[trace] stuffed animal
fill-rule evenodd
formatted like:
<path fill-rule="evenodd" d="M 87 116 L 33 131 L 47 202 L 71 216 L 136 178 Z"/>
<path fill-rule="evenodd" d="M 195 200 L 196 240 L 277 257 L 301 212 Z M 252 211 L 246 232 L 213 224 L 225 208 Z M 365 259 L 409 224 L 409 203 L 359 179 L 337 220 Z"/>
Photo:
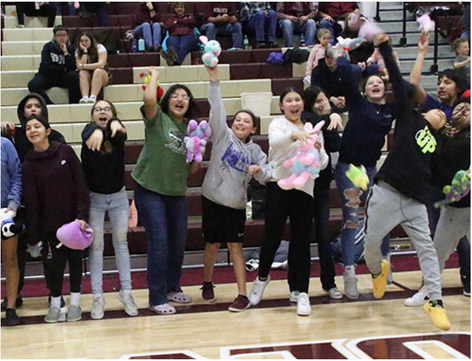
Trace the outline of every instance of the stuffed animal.
<path fill-rule="evenodd" d="M 17 224 L 13 219 L 9 218 L 2 221 L 1 230 L 1 238 L 2 240 L 6 240 L 19 234 L 22 233 L 25 228 L 23 224 Z"/>
<path fill-rule="evenodd" d="M 352 39 L 350 38 L 343 38 L 341 36 L 337 37 L 337 43 L 334 47 L 337 51 L 337 56 L 344 56 L 349 59 L 349 51 L 355 50 L 356 49 L 362 45 L 362 44 L 367 40 L 361 37 L 360 37 Z"/>
<path fill-rule="evenodd" d="M 93 232 L 92 228 L 88 228 L 84 231 L 80 230 L 81 223 L 78 221 L 73 221 L 62 226 L 57 230 L 56 235 L 57 239 L 61 242 L 55 248 L 59 248 L 63 245 L 69 248 L 76 250 L 83 250 L 90 246 L 92 242 L 93 238 Z"/>
<path fill-rule="evenodd" d="M 200 36 L 199 38 L 201 42 L 205 45 L 204 50 L 205 53 L 202 56 L 202 60 L 203 64 L 209 67 L 214 67 L 217 65 L 219 61 L 218 56 L 220 55 L 222 50 L 219 42 L 215 40 L 210 40 L 210 42 L 206 36 Z"/>
<path fill-rule="evenodd" d="M 283 163 L 284 166 L 292 169 L 292 173 L 289 177 L 278 181 L 278 185 L 284 190 L 297 189 L 301 189 L 311 177 L 312 180 L 319 176 L 320 168 L 320 151 L 314 146 L 320 139 L 317 133 L 319 133 L 325 122 L 324 121 L 317 123 L 314 129 L 311 123 L 306 123 L 304 127 L 306 131 L 312 135 L 304 142 L 299 142 L 298 147 L 297 154 L 293 157 Z"/>
<path fill-rule="evenodd" d="M 445 195 L 445 200 L 441 201 L 435 203 L 435 207 L 439 208 L 443 205 L 445 205 L 459 201 L 470 193 L 470 170 L 459 170 L 455 175 L 451 181 L 451 185 L 447 185 L 443 188 L 443 192 Z"/>
<path fill-rule="evenodd" d="M 434 32 L 435 26 L 435 22 L 431 19 L 427 13 L 426 13 L 421 16 L 422 17 L 417 18 L 417 23 L 418 21 L 419 26 L 418 30 L 423 33 L 427 33 Z"/>
<path fill-rule="evenodd" d="M 373 41 L 374 37 L 379 34 L 384 32 L 378 25 L 377 23 L 370 21 L 366 22 L 363 22 L 359 30 L 358 36 L 367 40 L 368 41 Z"/>
<path fill-rule="evenodd" d="M 366 170 L 364 166 L 356 167 L 355 165 L 351 164 L 350 164 L 349 168 L 346 172 L 345 174 L 348 178 L 352 182 L 354 186 L 363 190 L 367 190 L 369 183 L 369 179 L 366 173 Z"/>
<path fill-rule="evenodd" d="M 149 74 L 146 75 L 144 72 L 141 72 L 140 75 L 141 78 L 144 78 L 144 84 L 142 85 L 142 89 L 145 90 L 151 79 L 151 75 Z M 157 83 L 156 98 L 158 101 L 162 98 L 164 94 L 164 90 L 163 88 L 159 86 L 159 80 Z"/>
<path fill-rule="evenodd" d="M 184 138 L 184 140 L 187 150 L 187 163 L 191 163 L 193 159 L 197 162 L 201 162 L 203 160 L 203 156 L 207 142 L 211 135 L 211 128 L 209 124 L 206 120 L 202 120 L 199 124 L 196 120 L 191 119 L 189 122 L 187 128 L 188 136 Z"/>

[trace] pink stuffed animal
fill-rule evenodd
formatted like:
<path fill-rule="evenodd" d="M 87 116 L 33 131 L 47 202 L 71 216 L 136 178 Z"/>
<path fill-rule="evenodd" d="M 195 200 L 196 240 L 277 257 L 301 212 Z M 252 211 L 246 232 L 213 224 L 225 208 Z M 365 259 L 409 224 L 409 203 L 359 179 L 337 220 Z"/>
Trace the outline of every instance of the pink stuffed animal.
<path fill-rule="evenodd" d="M 368 21 L 370 22 L 363 22 L 359 30 L 358 36 L 365 39 L 369 41 L 373 41 L 374 37 L 379 34 L 384 32 L 379 26 L 378 24 L 372 21 L 373 22 Z"/>
<path fill-rule="evenodd" d="M 55 248 L 59 248 L 63 245 L 69 248 L 76 250 L 83 250 L 90 246 L 92 242 L 93 238 L 93 231 L 91 228 L 87 228 L 84 232 L 80 228 L 81 224 L 77 221 L 73 221 L 62 226 L 57 230 L 56 235 L 57 239 L 61 242 Z"/>
<path fill-rule="evenodd" d="M 417 21 L 419 25 L 418 31 L 419 30 L 423 33 L 427 33 L 434 32 L 435 26 L 435 22 L 431 19 L 429 15 L 425 13 L 421 17 L 417 18 Z"/>
<path fill-rule="evenodd" d="M 189 122 L 187 127 L 188 135 L 184 140 L 187 150 L 187 163 L 191 163 L 193 159 L 197 162 L 201 162 L 203 159 L 203 155 L 205 151 L 205 147 L 209 138 L 211 135 L 211 129 L 208 122 L 206 120 L 202 120 L 199 124 L 196 120 L 191 119 Z"/>
<path fill-rule="evenodd" d="M 278 181 L 278 185 L 284 190 L 297 189 L 301 189 L 311 177 L 313 180 L 319 176 L 320 168 L 320 151 L 315 147 L 315 143 L 320 140 L 318 134 L 325 123 L 323 120 L 313 128 L 312 123 L 306 123 L 304 127 L 306 131 L 312 134 L 305 142 L 299 142 L 297 154 L 292 158 L 284 162 L 283 165 L 288 168 L 292 168 L 292 174 L 287 178 Z"/>

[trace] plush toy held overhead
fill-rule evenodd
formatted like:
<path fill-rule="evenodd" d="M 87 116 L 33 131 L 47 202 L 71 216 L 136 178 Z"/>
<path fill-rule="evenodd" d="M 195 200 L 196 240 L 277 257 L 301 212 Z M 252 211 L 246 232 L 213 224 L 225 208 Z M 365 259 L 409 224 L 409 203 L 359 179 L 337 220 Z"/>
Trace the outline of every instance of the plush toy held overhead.
<path fill-rule="evenodd" d="M 459 201 L 470 193 L 470 170 L 459 170 L 455 175 L 451 181 L 451 185 L 447 185 L 443 188 L 443 192 L 445 195 L 445 200 L 441 201 L 435 203 L 435 207 L 439 208 L 443 205 L 445 205 Z"/>
<path fill-rule="evenodd" d="M 299 142 L 298 147 L 297 154 L 293 157 L 283 163 L 284 167 L 291 168 L 292 173 L 288 178 L 282 179 L 277 182 L 280 187 L 285 190 L 296 189 L 301 189 L 310 178 L 313 179 L 317 178 L 319 175 L 321 163 L 320 162 L 320 151 L 314 146 L 321 138 L 316 134 L 320 132 L 325 122 L 324 121 L 317 123 L 314 129 L 311 123 L 306 123 L 304 127 L 311 135 L 305 142 Z"/>
<path fill-rule="evenodd" d="M 141 72 L 140 75 L 141 78 L 144 78 L 144 84 L 142 85 L 142 89 L 145 90 L 151 79 L 151 75 L 149 74 L 146 75 L 144 72 Z M 159 80 L 157 83 L 156 98 L 158 101 L 162 98 L 164 94 L 164 90 L 163 88 L 159 86 Z"/>
<path fill-rule="evenodd" d="M 424 33 L 427 33 L 434 32 L 435 26 L 435 22 L 431 19 L 427 13 L 426 13 L 421 16 L 422 17 L 417 18 L 417 23 L 418 21 L 419 26 L 418 30 Z"/>
<path fill-rule="evenodd" d="M 374 37 L 379 34 L 384 32 L 378 25 L 378 24 L 374 22 L 369 21 L 367 22 L 363 22 L 359 30 L 358 36 L 365 39 L 370 42 L 373 41 Z"/>
<path fill-rule="evenodd" d="M 338 37 L 337 38 L 337 42 L 335 46 L 334 47 L 337 51 L 337 56 L 345 56 L 348 60 L 349 58 L 349 51 L 355 50 L 356 49 L 361 46 L 365 41 L 366 43 L 366 39 L 360 37 L 352 39 L 350 38 L 343 38 L 340 36 Z"/>
<path fill-rule="evenodd" d="M 202 56 L 202 60 L 203 64 L 209 67 L 214 67 L 217 65 L 219 61 L 218 56 L 220 55 L 222 50 L 219 42 L 215 40 L 210 40 L 210 42 L 206 36 L 200 36 L 199 38 L 201 42 L 205 45 L 204 50 L 205 53 Z"/>
<path fill-rule="evenodd" d="M 188 136 L 184 138 L 184 140 L 187 150 L 187 163 L 191 163 L 193 159 L 197 162 L 201 162 L 203 160 L 203 156 L 207 142 L 211 135 L 211 128 L 209 124 L 206 120 L 202 120 L 199 124 L 196 120 L 191 119 L 188 124 L 187 129 Z"/>
<path fill-rule="evenodd" d="M 366 170 L 364 166 L 356 167 L 355 165 L 351 164 L 350 164 L 349 168 L 345 173 L 348 178 L 352 182 L 354 186 L 363 190 L 367 190 L 368 188 L 369 183 L 369 179 L 366 173 Z"/>
<path fill-rule="evenodd" d="M 93 238 L 93 231 L 91 228 L 87 228 L 84 232 L 80 229 L 81 223 L 78 221 L 73 221 L 62 226 L 57 230 L 56 235 L 57 239 L 61 242 L 55 248 L 59 248 L 63 245 L 69 248 L 76 250 L 83 250 L 90 246 L 92 242 Z"/>

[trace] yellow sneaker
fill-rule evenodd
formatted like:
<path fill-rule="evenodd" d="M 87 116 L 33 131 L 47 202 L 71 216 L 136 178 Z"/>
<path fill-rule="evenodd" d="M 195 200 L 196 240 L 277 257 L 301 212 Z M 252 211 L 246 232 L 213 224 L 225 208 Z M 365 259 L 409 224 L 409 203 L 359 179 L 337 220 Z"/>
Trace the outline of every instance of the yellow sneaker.
<path fill-rule="evenodd" d="M 449 321 L 447 316 L 446 311 L 443 306 L 441 301 L 435 300 L 431 301 L 427 302 L 423 305 L 423 309 L 425 312 L 431 319 L 435 326 L 442 330 L 447 331 L 452 327 Z"/>
<path fill-rule="evenodd" d="M 387 276 L 390 270 L 390 264 L 388 260 L 383 259 L 381 265 L 381 273 L 376 276 L 372 275 L 373 293 L 375 298 L 382 298 L 385 292 L 387 283 Z"/>

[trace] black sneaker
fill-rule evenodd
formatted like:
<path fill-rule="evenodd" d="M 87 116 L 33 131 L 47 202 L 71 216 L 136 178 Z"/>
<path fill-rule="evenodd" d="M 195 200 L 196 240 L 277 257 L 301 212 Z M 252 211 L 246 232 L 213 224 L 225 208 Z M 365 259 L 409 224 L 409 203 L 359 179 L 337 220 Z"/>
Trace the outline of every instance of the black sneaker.
<path fill-rule="evenodd" d="M 14 326 L 19 325 L 22 323 L 21 320 L 16 313 L 16 310 L 14 309 L 6 309 L 6 325 L 9 326 Z"/>
<path fill-rule="evenodd" d="M 470 297 L 470 276 L 466 275 L 461 275 L 461 279 L 463 286 L 463 295 L 469 297 Z"/>
<path fill-rule="evenodd" d="M 23 304 L 23 300 L 21 295 L 19 295 L 16 300 L 15 305 L 16 308 L 20 308 Z M 7 308 L 7 303 L 8 301 L 6 297 L 5 297 L 2 302 L 1 305 L 1 312 L 5 312 Z"/>

